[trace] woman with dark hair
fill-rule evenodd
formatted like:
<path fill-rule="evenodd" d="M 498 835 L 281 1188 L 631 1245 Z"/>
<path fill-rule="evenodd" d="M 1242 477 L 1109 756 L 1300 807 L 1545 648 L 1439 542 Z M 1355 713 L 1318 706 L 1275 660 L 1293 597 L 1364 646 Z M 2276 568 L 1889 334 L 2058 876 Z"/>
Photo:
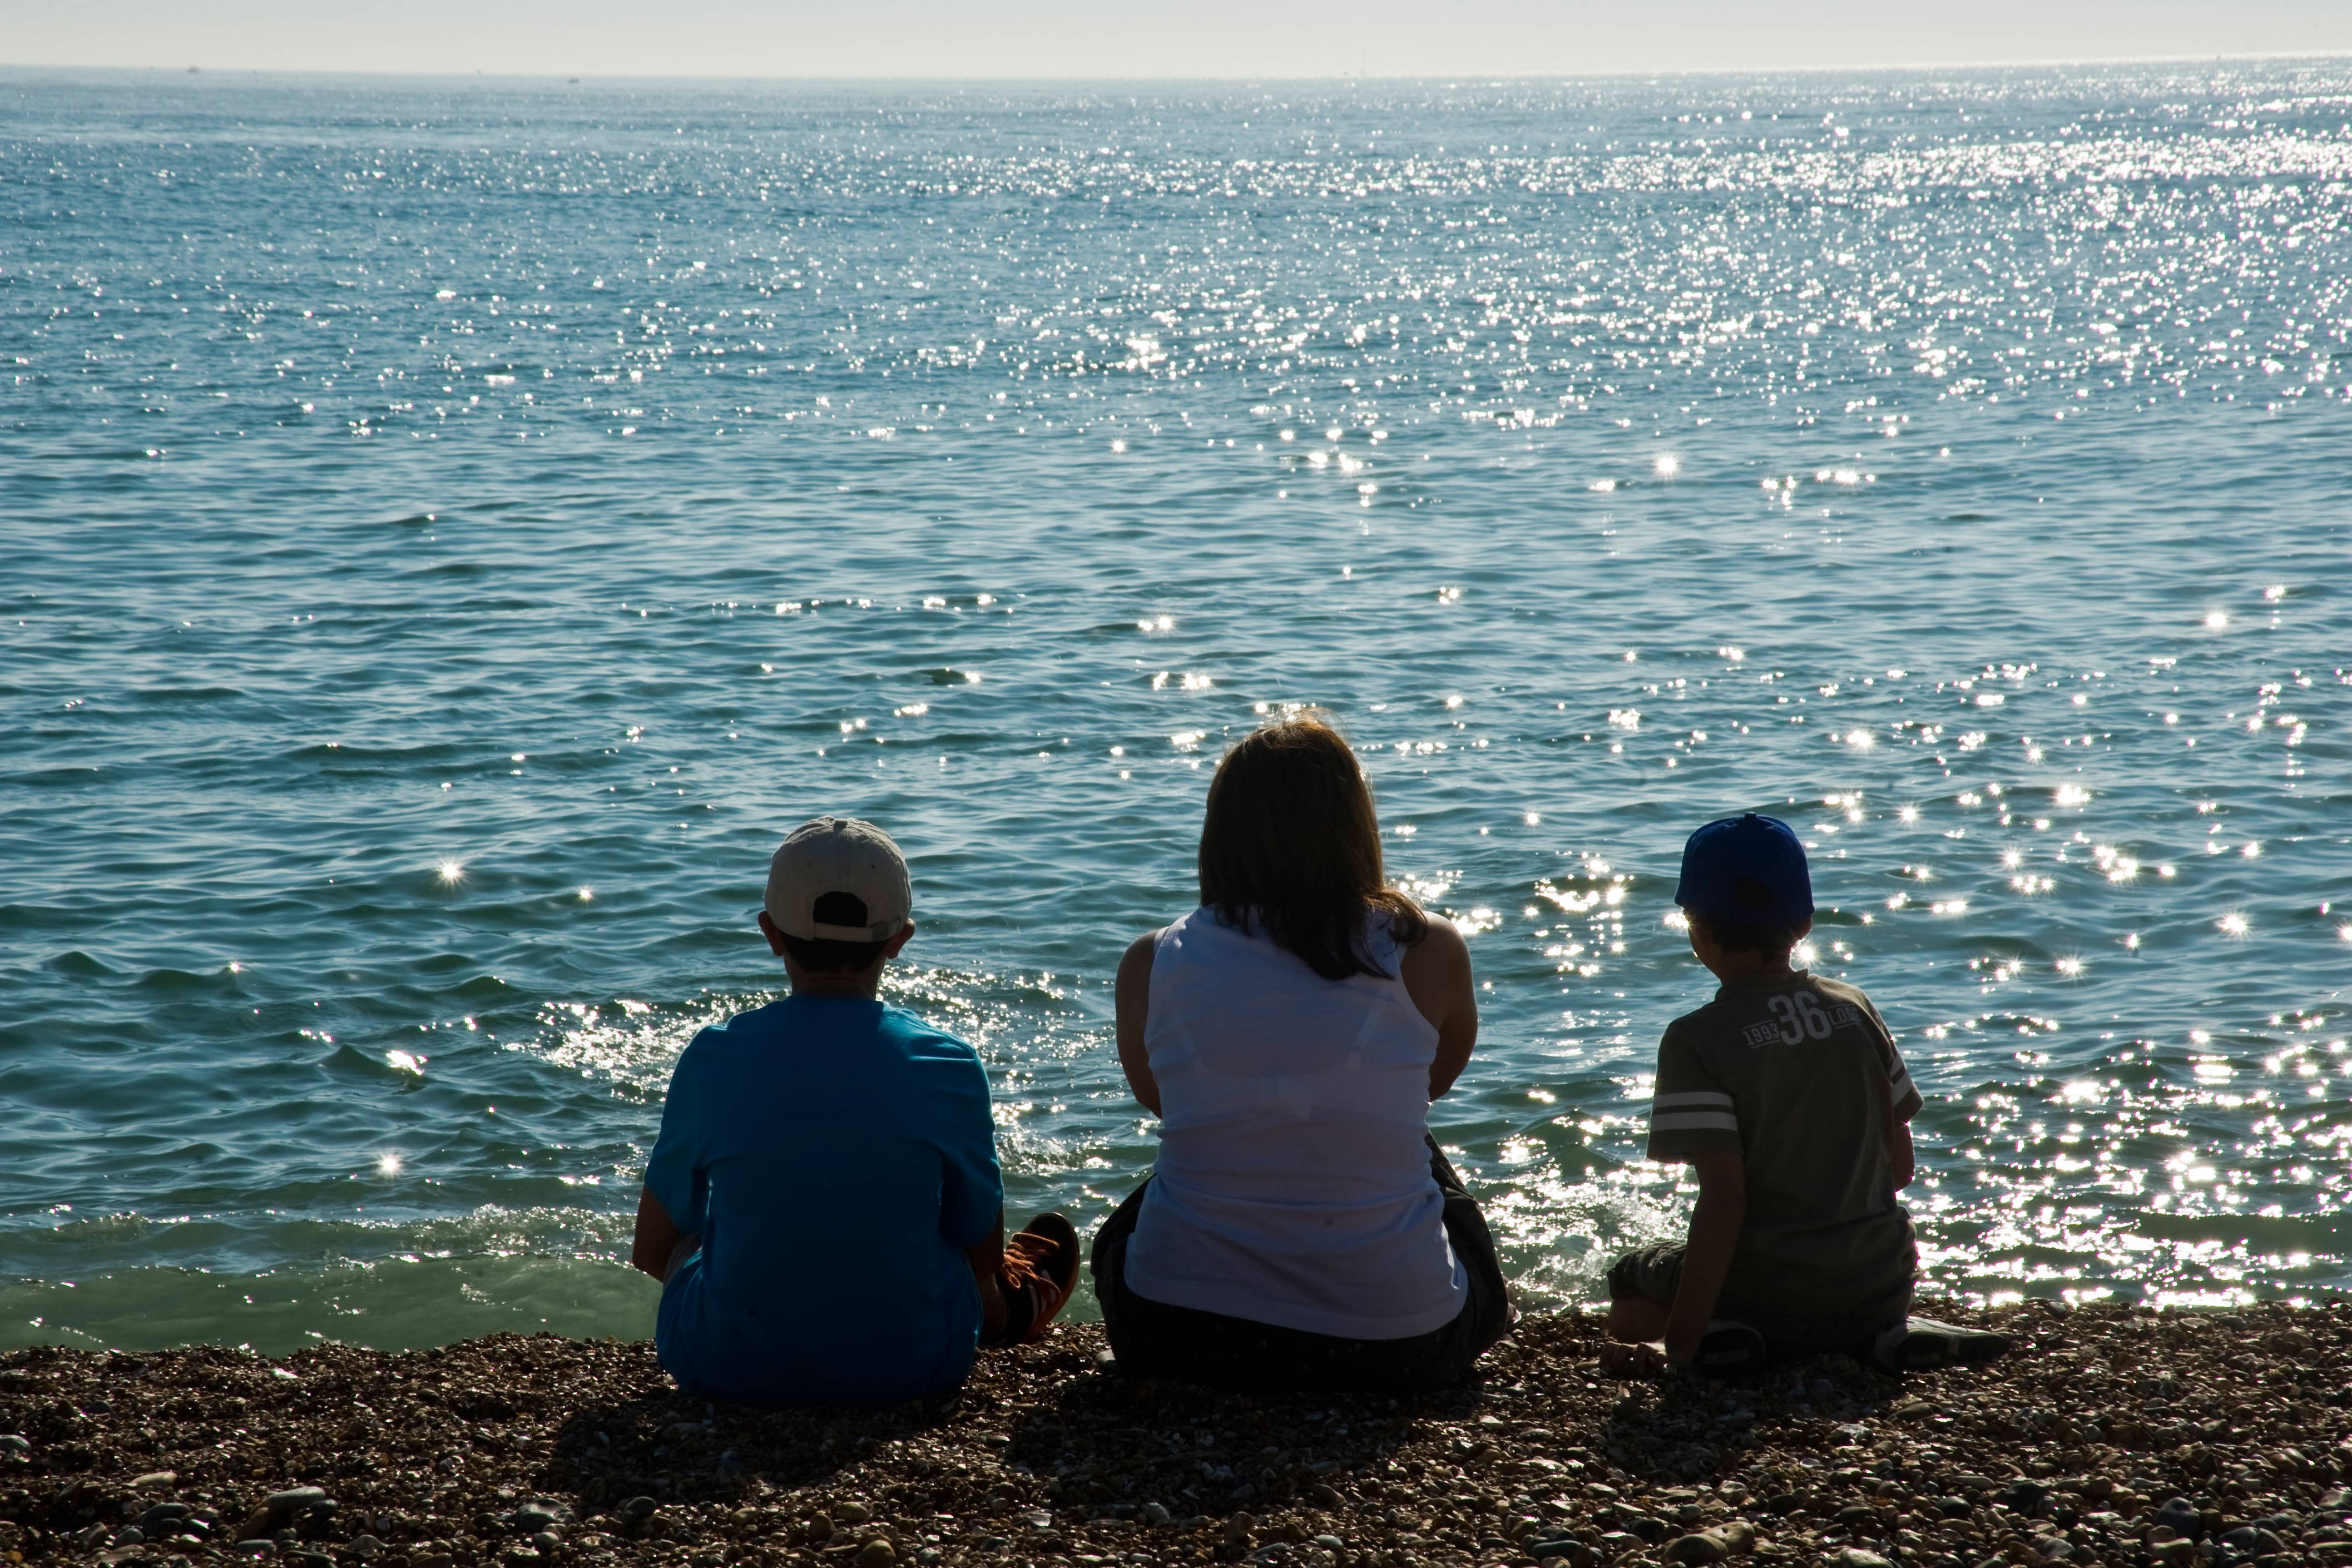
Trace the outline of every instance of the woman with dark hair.
<path fill-rule="evenodd" d="M 1162 1121 L 1156 1172 L 1102 1226 L 1091 1261 L 1107 1329 L 1122 1371 L 1236 1387 L 1416 1391 L 1450 1385 L 1506 1331 L 1512 1316 L 1492 1238 L 1480 1213 L 1427 1132 L 1426 1110 L 1467 1065 L 1478 1024 L 1468 951 L 1459 932 L 1387 885 L 1370 787 L 1347 740 L 1311 714 L 1268 724 L 1232 749 L 1212 779 L 1199 852 L 1200 907 L 1127 950 L 1116 986 L 1118 1054 L 1136 1098 Z"/>

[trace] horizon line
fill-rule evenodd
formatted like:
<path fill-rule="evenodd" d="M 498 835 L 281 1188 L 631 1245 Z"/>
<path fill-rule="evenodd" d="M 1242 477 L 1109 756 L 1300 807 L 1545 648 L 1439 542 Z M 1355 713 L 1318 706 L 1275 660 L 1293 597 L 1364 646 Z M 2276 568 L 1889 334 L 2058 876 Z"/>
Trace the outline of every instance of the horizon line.
<path fill-rule="evenodd" d="M 1585 70 L 1410 72 L 1343 71 L 1307 76 L 1192 74 L 1156 76 L 1087 75 L 866 75 L 840 72 L 786 74 L 697 72 L 638 74 L 567 69 L 383 70 L 339 67 L 292 67 L 114 65 L 0 60 L 0 73 L 203 76 L 305 78 L 326 78 L 374 82 L 509 81 L 566 85 L 656 83 L 703 85 L 730 82 L 789 85 L 931 87 L 1146 86 L 1256 84 L 1327 85 L 1340 83 L 1559 83 L 1601 79 L 1695 78 L 1759 78 L 1783 76 L 2080 68 L 2103 67 L 2217 65 L 2289 61 L 2352 60 L 2352 49 L 2252 52 L 1759 66 L 1600 67 Z"/>

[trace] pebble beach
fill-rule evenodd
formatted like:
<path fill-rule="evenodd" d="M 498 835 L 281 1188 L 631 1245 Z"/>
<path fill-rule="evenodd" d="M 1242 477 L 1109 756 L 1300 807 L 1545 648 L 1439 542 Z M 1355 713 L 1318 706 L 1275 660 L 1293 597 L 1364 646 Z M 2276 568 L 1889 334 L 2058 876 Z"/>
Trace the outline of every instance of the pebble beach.
<path fill-rule="evenodd" d="M 1246 1396 L 1119 1376 L 1097 1324 L 1064 1325 L 1024 1350 L 985 1356 L 961 1397 L 875 1412 L 756 1411 L 678 1396 L 645 1343 L 502 1335 L 401 1354 L 329 1345 L 278 1358 L 213 1346 L 141 1354 L 37 1348 L 0 1357 L 0 1562 L 122 1564 L 277 1560 L 308 1568 L 671 1565 L 1278 1563 L 1313 1568 L 1487 1564 L 1698 1568 L 1734 1560 L 1852 1568 L 2350 1564 L 2352 1316 L 2336 1304 L 2204 1314 L 2038 1302 L 1951 1317 L 2012 1334 L 2018 1348 L 1990 1367 L 1893 1378 L 1837 1356 L 1778 1369 L 1754 1384 L 1614 1381 L 1598 1372 L 1599 1319 L 1577 1312 L 1528 1317 L 1462 1389 L 1425 1398 Z"/>

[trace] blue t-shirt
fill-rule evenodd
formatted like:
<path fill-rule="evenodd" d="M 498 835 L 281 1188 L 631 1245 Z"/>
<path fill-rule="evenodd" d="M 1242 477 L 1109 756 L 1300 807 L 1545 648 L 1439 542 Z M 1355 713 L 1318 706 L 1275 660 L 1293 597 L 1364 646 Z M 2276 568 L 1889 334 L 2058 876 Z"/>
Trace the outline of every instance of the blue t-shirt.
<path fill-rule="evenodd" d="M 792 996 L 700 1031 L 677 1061 L 645 1185 L 682 1231 L 700 1234 L 703 1247 L 666 1285 L 656 1327 L 658 1357 L 685 1391 L 761 1404 L 883 1405 L 953 1390 L 964 1382 L 975 1353 L 982 1305 L 963 1251 L 992 1233 L 1003 1201 L 986 1075 L 972 1047 L 898 1009 L 867 998 Z"/>

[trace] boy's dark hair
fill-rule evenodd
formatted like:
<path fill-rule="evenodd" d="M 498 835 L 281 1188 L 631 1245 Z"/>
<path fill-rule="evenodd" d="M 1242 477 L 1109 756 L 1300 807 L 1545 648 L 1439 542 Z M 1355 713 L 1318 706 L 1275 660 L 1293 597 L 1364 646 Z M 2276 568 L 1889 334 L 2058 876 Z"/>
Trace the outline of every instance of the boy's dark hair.
<path fill-rule="evenodd" d="M 1688 917 L 1700 924 L 1717 943 L 1728 951 L 1753 951 L 1769 956 L 1786 954 L 1792 949 L 1800 938 L 1794 931 L 1772 922 L 1723 917 L 1692 912 Z M 1732 889 L 1736 904 L 1748 909 L 1769 909 L 1773 903 L 1771 893 L 1759 879 L 1741 875 Z"/>
<path fill-rule="evenodd" d="M 858 942 L 830 938 L 803 938 L 785 934 L 781 936 L 787 955 L 799 967 L 812 972 L 856 974 L 868 970 L 882 960 L 887 942 Z M 824 925 L 859 926 L 869 924 L 865 901 L 847 893 L 833 892 L 817 896 L 812 912 L 816 921 Z"/>

